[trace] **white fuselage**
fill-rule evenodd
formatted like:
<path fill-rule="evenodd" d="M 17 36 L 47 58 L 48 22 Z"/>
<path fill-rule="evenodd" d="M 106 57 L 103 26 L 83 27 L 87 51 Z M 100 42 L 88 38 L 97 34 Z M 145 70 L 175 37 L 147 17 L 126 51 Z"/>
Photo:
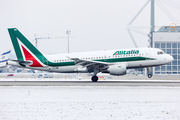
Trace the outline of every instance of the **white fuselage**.
<path fill-rule="evenodd" d="M 71 58 L 78 58 L 82 60 L 91 61 L 97 61 L 106 62 L 114 64 L 118 64 L 122 63 L 126 64 L 127 69 L 136 68 L 150 67 L 164 65 L 169 63 L 172 62 L 173 58 L 173 57 L 168 54 L 165 54 L 162 50 L 154 48 L 138 48 L 132 50 L 139 50 L 138 54 L 122 54 L 112 55 L 117 51 L 130 51 L 133 49 L 123 49 L 113 50 L 101 51 L 87 52 L 73 53 L 63 54 L 45 55 L 46 58 L 50 61 L 56 63 L 56 62 L 65 63 L 72 62 L 73 60 L 68 59 Z M 49 66 L 47 61 L 47 65 L 43 65 L 43 67 L 35 67 L 25 66 L 31 69 L 43 70 L 48 71 L 64 73 L 86 72 L 88 72 L 86 68 L 87 67 L 82 67 L 81 65 L 75 64 L 77 65 L 59 66 Z M 121 61 L 116 61 L 116 59 L 120 60 Z M 157 53 L 162 52 L 159 54 Z"/>

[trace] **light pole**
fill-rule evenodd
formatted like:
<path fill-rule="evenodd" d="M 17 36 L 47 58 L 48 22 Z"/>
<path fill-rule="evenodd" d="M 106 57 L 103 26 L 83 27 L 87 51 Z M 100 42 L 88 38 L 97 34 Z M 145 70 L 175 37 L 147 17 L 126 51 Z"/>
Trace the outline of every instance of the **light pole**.
<path fill-rule="evenodd" d="M 150 36 L 151 41 L 150 45 L 152 49 L 154 47 L 153 44 L 153 33 L 155 29 L 155 16 L 154 12 L 155 14 L 154 9 L 154 0 L 151 0 L 151 18 L 150 25 L 151 23 Z M 151 67 L 151 69 L 150 74 L 153 75 L 153 67 Z"/>
<path fill-rule="evenodd" d="M 72 34 L 70 32 L 72 31 L 68 30 L 67 29 L 66 33 L 68 36 L 68 54 L 69 52 L 69 34 Z"/>

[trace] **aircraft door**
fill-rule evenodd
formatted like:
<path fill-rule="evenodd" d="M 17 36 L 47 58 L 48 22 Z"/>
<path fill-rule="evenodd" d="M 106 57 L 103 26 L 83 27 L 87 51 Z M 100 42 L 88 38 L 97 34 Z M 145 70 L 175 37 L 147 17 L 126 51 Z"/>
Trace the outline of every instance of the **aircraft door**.
<path fill-rule="evenodd" d="M 151 51 L 148 49 L 146 49 L 145 52 L 145 56 L 149 58 L 150 56 L 151 58 Z"/>
<path fill-rule="evenodd" d="M 107 61 L 107 57 L 108 56 L 104 55 L 104 61 Z"/>

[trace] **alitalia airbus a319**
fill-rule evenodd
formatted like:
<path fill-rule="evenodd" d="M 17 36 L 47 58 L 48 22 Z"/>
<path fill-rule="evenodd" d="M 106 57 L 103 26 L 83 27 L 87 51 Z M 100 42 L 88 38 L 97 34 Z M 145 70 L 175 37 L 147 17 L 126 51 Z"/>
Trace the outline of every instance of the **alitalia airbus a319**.
<path fill-rule="evenodd" d="M 46 55 L 42 53 L 35 47 L 31 44 L 27 38 L 23 36 L 17 28 L 9 28 L 8 30 L 17 58 L 17 60 L 11 60 L 7 61 L 7 64 L 22 67 L 31 69 L 47 71 L 63 73 L 93 73 L 92 79 L 93 83 L 98 81 L 97 73 L 101 72 L 102 73 L 108 73 L 111 75 L 125 75 L 127 69 L 138 68 L 146 68 L 163 65 L 167 64 L 173 61 L 173 57 L 168 54 L 164 53 L 162 50 L 154 48 L 145 48 L 123 49 L 109 50 L 103 51 L 83 52 L 77 53 L 73 53 L 50 55 Z M 148 73 L 148 77 L 151 78 L 152 76 L 149 71 Z"/>

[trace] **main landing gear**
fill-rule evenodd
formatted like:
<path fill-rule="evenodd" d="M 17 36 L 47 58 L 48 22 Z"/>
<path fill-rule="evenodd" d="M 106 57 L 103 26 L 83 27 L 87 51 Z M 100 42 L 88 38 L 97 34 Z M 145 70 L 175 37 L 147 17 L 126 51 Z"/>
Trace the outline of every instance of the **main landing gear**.
<path fill-rule="evenodd" d="M 94 76 L 91 78 L 92 82 L 97 82 L 98 81 L 98 77 L 96 76 Z"/>
<path fill-rule="evenodd" d="M 148 66 L 147 71 L 148 78 L 151 78 L 152 77 L 151 68 L 149 67 Z"/>
<path fill-rule="evenodd" d="M 92 82 L 97 82 L 98 81 L 98 77 L 96 76 L 98 72 L 100 72 L 98 69 L 94 69 L 94 74 L 92 78 L 91 77 Z"/>

